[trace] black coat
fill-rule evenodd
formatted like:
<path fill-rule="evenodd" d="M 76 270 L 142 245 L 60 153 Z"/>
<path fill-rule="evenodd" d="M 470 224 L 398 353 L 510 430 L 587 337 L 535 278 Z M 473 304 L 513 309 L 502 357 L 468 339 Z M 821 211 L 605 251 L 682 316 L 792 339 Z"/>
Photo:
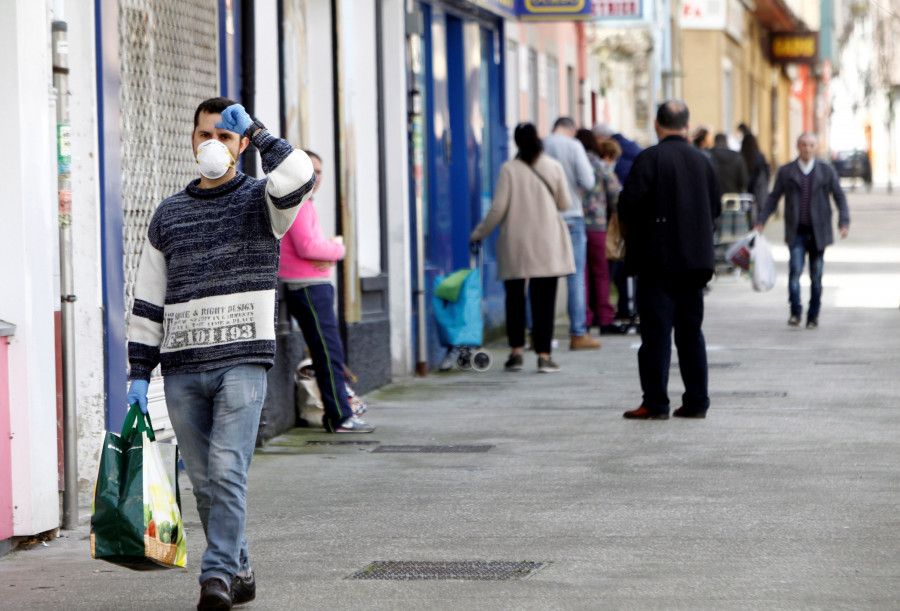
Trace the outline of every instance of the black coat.
<path fill-rule="evenodd" d="M 709 151 L 718 175 L 721 193 L 744 193 L 749 180 L 749 174 L 742 156 L 737 152 L 723 146 L 716 146 Z"/>
<path fill-rule="evenodd" d="M 668 136 L 657 145 L 641 152 L 635 160 L 620 196 L 619 215 L 626 228 L 626 270 L 629 275 L 694 270 L 715 271 L 714 222 L 721 212 L 721 195 L 715 170 L 710 160 L 680 136 Z"/>
<path fill-rule="evenodd" d="M 817 248 L 823 250 L 834 241 L 830 198 L 833 198 L 835 206 L 838 210 L 838 227 L 850 227 L 849 211 L 846 197 L 839 183 L 839 179 L 833 168 L 828 164 L 816 161 L 812 171 L 810 211 L 813 231 Z M 785 231 L 785 242 L 790 246 L 795 239 L 799 222 L 799 210 L 802 193 L 802 173 L 798 161 L 795 160 L 779 168 L 773 189 L 760 213 L 758 222 L 762 225 L 775 210 L 782 195 L 785 199 L 784 219 Z"/>

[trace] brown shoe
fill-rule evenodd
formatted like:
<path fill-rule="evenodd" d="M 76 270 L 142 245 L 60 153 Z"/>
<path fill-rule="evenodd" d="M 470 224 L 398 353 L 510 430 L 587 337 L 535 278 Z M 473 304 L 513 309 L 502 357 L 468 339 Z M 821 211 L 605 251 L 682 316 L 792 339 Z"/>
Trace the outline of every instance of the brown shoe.
<path fill-rule="evenodd" d="M 601 349 L 601 343 L 590 336 L 588 332 L 585 335 L 581 336 L 570 335 L 570 350 L 586 350 Z"/>
<path fill-rule="evenodd" d="M 666 412 L 652 412 L 642 405 L 638 408 L 631 411 L 627 411 L 622 415 L 626 419 L 651 420 L 665 420 L 669 419 L 669 414 Z"/>

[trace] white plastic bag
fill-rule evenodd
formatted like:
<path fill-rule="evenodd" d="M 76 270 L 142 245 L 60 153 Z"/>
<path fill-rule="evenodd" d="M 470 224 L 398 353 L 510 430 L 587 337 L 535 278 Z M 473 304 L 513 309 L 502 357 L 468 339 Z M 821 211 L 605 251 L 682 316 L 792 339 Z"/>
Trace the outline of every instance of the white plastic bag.
<path fill-rule="evenodd" d="M 726 253 L 726 260 L 732 263 L 743 270 L 747 270 L 750 268 L 751 254 L 755 238 L 760 234 L 754 230 L 747 234 L 731 246 Z"/>
<path fill-rule="evenodd" d="M 750 272 L 753 289 L 762 292 L 769 291 L 774 287 L 776 278 L 776 270 L 771 248 L 770 244 L 763 235 L 759 234 L 755 237 L 750 259 Z"/>

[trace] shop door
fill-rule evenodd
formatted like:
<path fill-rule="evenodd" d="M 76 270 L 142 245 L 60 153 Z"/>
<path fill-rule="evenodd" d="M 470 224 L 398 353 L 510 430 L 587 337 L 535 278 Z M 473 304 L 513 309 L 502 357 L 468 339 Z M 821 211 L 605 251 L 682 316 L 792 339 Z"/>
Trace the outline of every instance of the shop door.
<path fill-rule="evenodd" d="M 469 234 L 489 208 L 501 156 L 494 143 L 503 130 L 500 124 L 499 72 L 493 51 L 496 33 L 477 22 L 446 12 L 439 6 L 421 4 L 425 22 L 424 53 L 425 169 L 423 222 L 428 316 L 428 363 L 434 367 L 443 357 L 445 348 L 441 347 L 431 311 L 431 301 L 435 277 L 470 266 Z M 492 239 L 484 246 L 485 277 L 495 278 L 495 247 Z M 503 288 L 496 281 L 486 285 L 486 300 L 496 301 Z"/>

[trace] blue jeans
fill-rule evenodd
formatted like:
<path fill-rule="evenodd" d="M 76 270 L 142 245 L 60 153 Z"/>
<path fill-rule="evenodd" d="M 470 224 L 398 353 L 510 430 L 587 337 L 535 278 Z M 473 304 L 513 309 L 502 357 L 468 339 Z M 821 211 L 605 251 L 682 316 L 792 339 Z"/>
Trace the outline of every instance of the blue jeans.
<path fill-rule="evenodd" d="M 807 318 L 813 320 L 818 318 L 821 305 L 823 264 L 824 250 L 817 249 L 813 233 L 798 233 L 790 247 L 789 274 L 789 298 L 791 314 L 799 317 L 802 313 L 800 281 L 804 266 L 806 255 L 809 259 L 809 274 L 811 289 Z"/>
<path fill-rule="evenodd" d="M 261 365 L 238 365 L 200 373 L 171 375 L 164 378 L 166 400 L 169 414 L 187 472 L 192 484 L 197 507 L 207 540 L 207 548 L 202 557 L 200 582 L 215 576 L 230 584 L 236 573 L 249 570 L 249 555 L 247 541 L 245 537 L 247 474 L 255 447 L 260 416 L 267 388 L 266 368 Z"/>
<path fill-rule="evenodd" d="M 573 249 L 575 264 L 575 273 L 566 277 L 567 285 L 567 309 L 570 322 L 570 334 L 574 336 L 584 336 L 586 332 L 586 306 L 585 273 L 587 238 L 583 218 L 578 217 L 574 218 L 565 218 L 570 234 Z"/>

